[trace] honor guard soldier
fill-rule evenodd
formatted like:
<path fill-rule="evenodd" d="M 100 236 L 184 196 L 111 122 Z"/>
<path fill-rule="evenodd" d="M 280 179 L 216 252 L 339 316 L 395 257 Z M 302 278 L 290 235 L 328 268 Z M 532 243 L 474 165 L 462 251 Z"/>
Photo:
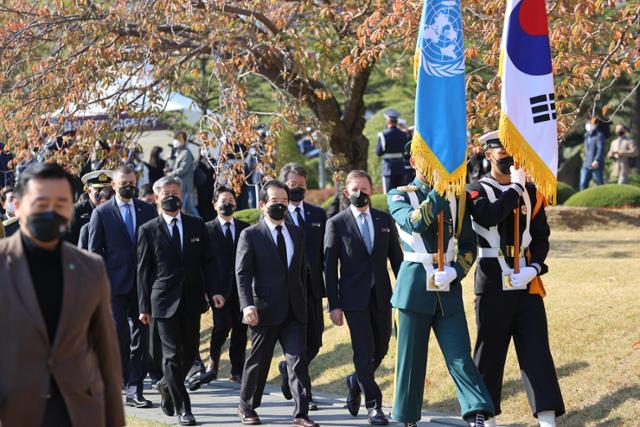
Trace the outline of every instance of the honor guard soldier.
<path fill-rule="evenodd" d="M 105 195 L 103 193 L 103 188 L 111 188 L 112 176 L 112 171 L 106 170 L 98 170 L 86 174 L 81 178 L 86 194 L 87 192 L 88 198 L 78 201 L 74 206 L 70 229 L 65 238 L 68 242 L 78 245 L 79 241 L 81 228 L 90 221 L 91 215 L 93 211 Z"/>
<path fill-rule="evenodd" d="M 501 394 L 505 361 L 512 336 L 532 413 L 543 427 L 555 426 L 555 417 L 562 415 L 565 409 L 549 345 L 546 316 L 543 299 L 545 292 L 539 277 L 548 271 L 545 261 L 549 248 L 549 229 L 544 208 L 544 199 L 533 184 L 527 183 L 524 170 L 513 168 L 513 159 L 503 147 L 496 131 L 480 137 L 486 157 L 491 163 L 491 173 L 467 188 L 467 197 L 474 230 L 477 234 L 478 254 L 479 260 L 475 275 L 476 310 L 478 334 L 474 354 L 474 359 L 491 395 L 497 414 L 501 412 Z M 519 214 L 521 251 L 516 254 L 514 247 L 514 209 Z M 519 273 L 514 273 L 514 259 L 520 264 Z M 486 425 L 497 425 L 494 418 Z"/>
<path fill-rule="evenodd" d="M 405 184 L 404 156 L 403 152 L 408 139 L 407 133 L 398 128 L 399 112 L 393 109 L 389 109 L 384 112 L 384 115 L 387 120 L 387 129 L 379 134 L 376 149 L 377 156 L 382 157 L 382 175 L 383 191 L 386 193 L 392 189 Z"/>
<path fill-rule="evenodd" d="M 393 305 L 397 339 L 395 394 L 392 417 L 408 426 L 416 426 L 421 417 L 430 330 L 434 331 L 449 371 L 455 384 L 463 418 L 472 426 L 483 426 L 484 419 L 494 415 L 494 408 L 489 394 L 471 357 L 471 347 L 463 303 L 461 281 L 468 272 L 476 257 L 476 243 L 464 197 L 459 199 L 451 195 L 446 200 L 429 186 L 411 158 L 411 165 L 416 171 L 416 177 L 411 185 L 400 187 L 389 192 L 388 204 L 400 236 L 404 255 L 391 301 Z M 437 263 L 438 253 L 437 218 L 439 211 L 444 213 L 444 232 L 445 264 L 444 271 L 439 273 Z M 455 255 L 455 239 L 459 250 Z"/>

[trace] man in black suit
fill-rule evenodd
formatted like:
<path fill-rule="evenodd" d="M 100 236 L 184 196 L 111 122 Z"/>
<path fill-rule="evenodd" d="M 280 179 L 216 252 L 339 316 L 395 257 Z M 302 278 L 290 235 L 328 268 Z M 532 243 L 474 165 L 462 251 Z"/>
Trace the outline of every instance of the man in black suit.
<path fill-rule="evenodd" d="M 381 409 L 382 405 L 382 395 L 374 376 L 388 350 L 391 328 L 391 285 L 387 268 L 388 258 L 396 276 L 403 259 L 395 226 L 389 214 L 369 207 L 373 181 L 365 171 L 355 170 L 347 175 L 344 192 L 352 206 L 328 220 L 325 236 L 325 280 L 331 320 L 337 326 L 341 326 L 345 316 L 350 332 L 356 373 L 347 377 L 348 396 L 347 407 L 353 416 L 357 416 L 360 405 L 360 393 L 364 392 L 369 422 L 374 425 L 387 425 L 388 421 Z"/>
<path fill-rule="evenodd" d="M 116 194 L 110 201 L 95 208 L 92 213 L 89 225 L 89 250 L 103 256 L 110 282 L 112 311 L 118 337 L 126 392 L 126 405 L 142 408 L 152 407 L 151 402 L 143 398 L 143 381 L 147 373 L 148 328 L 138 320 L 138 296 L 136 282 L 136 268 L 137 264 L 136 247 L 138 229 L 145 223 L 156 217 L 156 212 L 150 205 L 135 199 L 136 175 L 128 165 L 122 165 L 114 171 L 112 184 Z"/>
<path fill-rule="evenodd" d="M 322 336 L 324 329 L 324 317 L 322 299 L 326 296 L 325 292 L 323 274 L 324 265 L 323 250 L 324 233 L 327 219 L 325 211 L 321 208 L 304 202 L 307 182 L 307 173 L 303 166 L 296 163 L 289 163 L 284 166 L 280 173 L 280 179 L 286 184 L 289 189 L 290 196 L 286 221 L 294 224 L 304 229 L 305 253 L 306 257 L 307 301 L 308 318 L 307 323 L 307 335 L 306 358 L 308 366 L 317 355 L 322 345 Z M 288 379 L 286 361 L 281 361 L 279 367 L 282 379 L 281 386 L 284 397 L 291 400 L 292 396 L 288 384 Z M 309 409 L 317 411 L 318 407 L 311 394 L 311 384 L 309 384 Z"/>
<path fill-rule="evenodd" d="M 240 383 L 245 360 L 245 355 L 247 343 L 247 325 L 242 322 L 242 314 L 240 308 L 235 275 L 235 256 L 238 239 L 241 232 L 251 224 L 236 219 L 232 216 L 237 207 L 235 193 L 228 187 L 219 187 L 214 194 L 213 206 L 218 215 L 216 219 L 206 223 L 207 230 L 209 237 L 209 252 L 214 257 L 216 268 L 215 294 L 224 295 L 225 303 L 223 307 L 215 308 L 216 303 L 212 302 L 213 312 L 213 327 L 210 343 L 210 360 L 205 373 L 196 375 L 194 379 L 189 382 L 189 388 L 196 391 L 201 385 L 217 379 L 222 347 L 231 332 L 229 351 L 231 366 L 230 382 Z"/>
<path fill-rule="evenodd" d="M 243 312 L 243 321 L 252 328 L 252 349 L 244 367 L 238 412 L 242 423 L 252 425 L 261 423 L 255 410 L 260 404 L 276 342 L 280 341 L 287 363 L 289 384 L 295 403 L 293 426 L 315 427 L 319 425 L 308 418 L 308 367 L 305 359 L 307 310 L 306 266 L 302 229 L 292 224 L 285 224 L 285 218 L 288 210 L 289 190 L 281 181 L 272 180 L 261 188 L 259 206 L 265 216 L 259 223 L 246 229 L 241 233 L 236 252 L 236 276 L 240 305 Z"/>
<path fill-rule="evenodd" d="M 171 416 L 176 410 L 179 425 L 195 425 L 196 421 L 192 414 L 189 396 L 184 384 L 186 375 L 198 352 L 200 320 L 201 313 L 206 310 L 205 294 L 213 295 L 214 266 L 212 257 L 208 250 L 208 237 L 205 225 L 200 218 L 179 212 L 182 202 L 182 184 L 179 178 L 166 176 L 154 183 L 154 189 L 161 215 L 157 218 L 141 227 L 138 238 L 138 263 L 139 319 L 143 324 L 156 323 L 162 346 L 164 378 L 157 384 L 162 397 L 161 408 L 166 415 Z M 216 304 L 222 306 L 225 300 L 222 296 L 216 295 Z"/>

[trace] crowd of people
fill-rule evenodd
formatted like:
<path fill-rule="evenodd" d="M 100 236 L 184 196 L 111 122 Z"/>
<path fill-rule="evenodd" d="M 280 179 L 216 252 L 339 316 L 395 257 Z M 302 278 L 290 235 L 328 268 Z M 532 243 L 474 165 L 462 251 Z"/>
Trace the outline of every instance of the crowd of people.
<path fill-rule="evenodd" d="M 500 410 L 502 378 L 508 345 L 513 337 L 532 410 L 541 426 L 550 427 L 565 410 L 549 346 L 540 276 L 547 272 L 548 230 L 542 197 L 513 163 L 494 132 L 483 136 L 483 156 L 491 166 L 489 174 L 468 187 L 466 195 L 445 199 L 431 189 L 411 158 L 408 162 L 417 176 L 409 183 L 388 191 L 389 214 L 371 207 L 372 179 L 364 170 L 353 170 L 347 175 L 343 194 L 350 206 L 328 219 L 324 210 L 305 201 L 308 174 L 300 164 L 286 164 L 278 178 L 265 182 L 259 194 L 260 220 L 254 226 L 233 217 L 238 207 L 237 194 L 228 187 L 216 187 L 209 202 L 217 217 L 203 221 L 188 196 L 195 161 L 186 148 L 186 134 L 176 134 L 176 162 L 169 170 L 156 150 L 152 155 L 165 174 L 141 173 L 134 163 L 123 163 L 114 170 L 95 170 L 82 177 L 87 197 L 73 205 L 75 178 L 55 163 L 35 163 L 21 172 L 15 188 L 2 191 L 2 201 L 15 229 L 0 244 L 0 340 L 5 343 L 0 354 L 0 420 L 6 425 L 123 425 L 122 395 L 127 406 L 153 408 L 144 393 L 147 376 L 161 396 L 160 409 L 168 416 L 176 415 L 179 425 L 195 425 L 189 393 L 218 378 L 222 346 L 230 335 L 230 381 L 241 384 L 237 413 L 243 425 L 261 424 L 258 413 L 276 343 L 281 343 L 285 359 L 278 362 L 283 396 L 294 401 L 292 426 L 317 426 L 308 413 L 318 408 L 308 367 L 321 350 L 324 327 L 323 301 L 326 297 L 331 323 L 349 328 L 355 370 L 346 377 L 348 413 L 357 417 L 363 403 L 370 425 L 388 424 L 376 371 L 387 355 L 393 323 L 397 334 L 395 395 L 392 418 L 413 427 L 421 417 L 429 335 L 433 328 L 458 393 L 462 417 L 472 426 L 495 425 Z M 475 285 L 478 332 L 473 356 L 462 301 L 461 280 L 478 257 Z M 201 315 L 212 308 L 213 323 L 207 361 L 202 361 L 199 352 Z M 437 214 L 444 214 L 445 266 L 437 266 Z M 519 206 L 522 252 L 514 251 L 513 210 Z M 252 347 L 246 355 L 249 330 Z M 140 188 L 140 175 L 149 180 Z M 397 278 L 392 289 L 390 273 Z"/>

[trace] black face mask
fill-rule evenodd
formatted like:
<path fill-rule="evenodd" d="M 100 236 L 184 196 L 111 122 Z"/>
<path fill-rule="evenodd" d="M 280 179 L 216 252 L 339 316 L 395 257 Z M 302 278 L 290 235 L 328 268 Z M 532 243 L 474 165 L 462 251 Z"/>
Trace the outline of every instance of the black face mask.
<path fill-rule="evenodd" d="M 161 203 L 161 208 L 166 211 L 169 212 L 174 212 L 178 211 L 182 207 L 180 198 L 176 196 L 170 196 L 165 198 L 164 198 Z"/>
<path fill-rule="evenodd" d="M 222 205 L 220 209 L 220 213 L 225 216 L 231 216 L 235 210 L 235 206 L 234 205 L 229 203 L 226 203 Z"/>
<path fill-rule="evenodd" d="M 290 189 L 289 193 L 290 201 L 297 203 L 303 200 L 305 196 L 306 190 L 305 188 L 299 187 L 295 187 L 297 188 Z"/>
<path fill-rule="evenodd" d="M 368 205 L 370 200 L 370 199 L 369 195 L 361 191 L 358 192 L 353 194 L 349 197 L 349 199 L 350 203 L 354 206 L 358 208 L 362 208 Z"/>
<path fill-rule="evenodd" d="M 135 190 L 136 190 L 134 186 L 123 186 L 118 189 L 118 194 L 124 199 L 130 199 L 134 197 L 135 195 Z"/>
<path fill-rule="evenodd" d="M 269 217 L 274 220 L 279 221 L 285 218 L 286 213 L 288 209 L 288 207 L 284 204 L 273 204 L 275 205 L 268 206 L 267 211 Z"/>
<path fill-rule="evenodd" d="M 615 133 L 620 137 L 623 137 L 625 135 L 625 131 L 619 131 Z"/>
<path fill-rule="evenodd" d="M 510 167 L 514 165 L 514 160 L 512 156 L 510 156 L 500 159 L 495 159 L 495 157 L 494 156 L 495 163 L 498 169 L 501 173 L 505 175 L 509 175 L 510 173 Z"/>
<path fill-rule="evenodd" d="M 68 226 L 68 220 L 64 217 L 52 211 L 29 215 L 26 225 L 32 237 L 41 242 L 51 242 L 59 239 L 66 233 Z"/>

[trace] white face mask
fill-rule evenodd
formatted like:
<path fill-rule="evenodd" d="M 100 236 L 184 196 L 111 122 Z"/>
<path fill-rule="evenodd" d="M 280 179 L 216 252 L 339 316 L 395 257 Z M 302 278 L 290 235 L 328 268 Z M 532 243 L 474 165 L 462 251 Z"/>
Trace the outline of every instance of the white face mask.
<path fill-rule="evenodd" d="M 586 125 L 585 123 L 585 129 L 587 132 L 591 132 L 596 129 L 596 125 L 591 123 L 587 123 Z"/>
<path fill-rule="evenodd" d="M 14 202 L 7 202 L 6 206 L 6 210 L 8 214 L 13 215 L 15 214 L 15 206 Z"/>
<path fill-rule="evenodd" d="M 174 139 L 172 144 L 175 149 L 176 147 L 176 149 L 181 147 L 181 142 L 176 139 Z"/>

